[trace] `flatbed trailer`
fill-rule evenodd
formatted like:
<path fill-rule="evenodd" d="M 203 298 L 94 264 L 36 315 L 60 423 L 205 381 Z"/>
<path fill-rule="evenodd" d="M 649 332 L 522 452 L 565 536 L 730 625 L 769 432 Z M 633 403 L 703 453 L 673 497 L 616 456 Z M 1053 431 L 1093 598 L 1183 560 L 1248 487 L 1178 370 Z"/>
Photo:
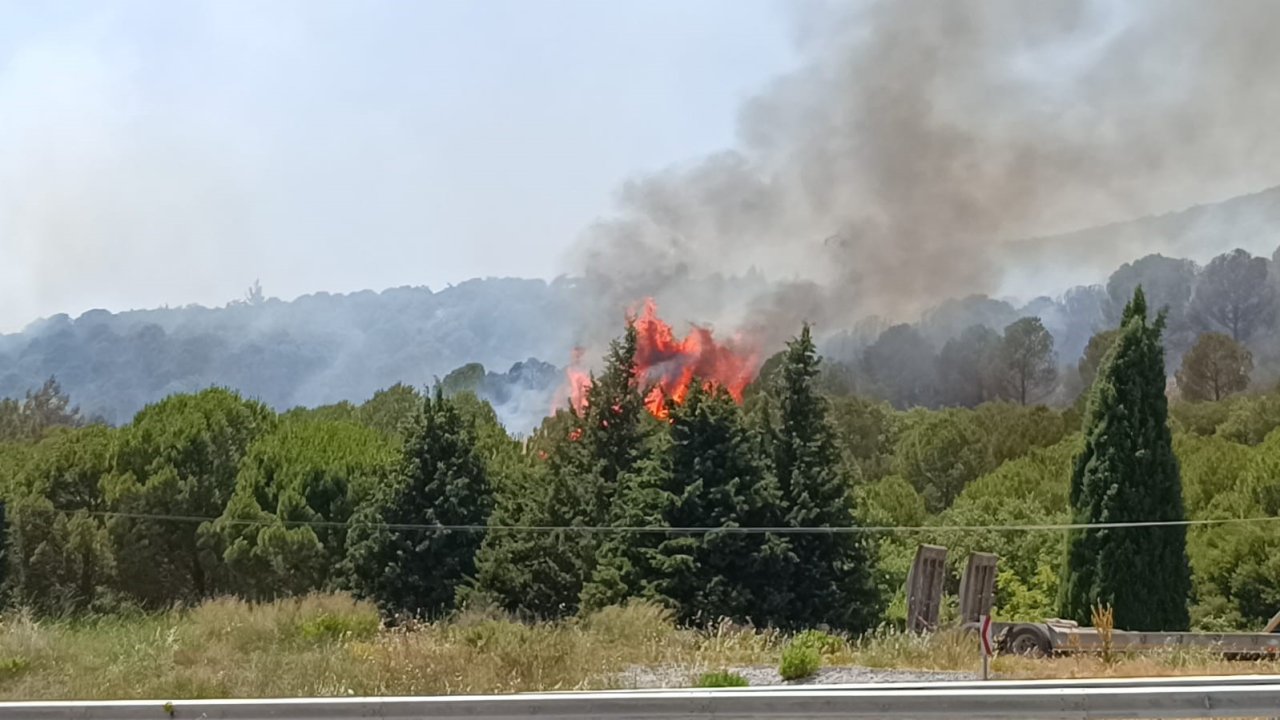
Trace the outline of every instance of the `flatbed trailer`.
<path fill-rule="evenodd" d="M 1267 631 L 1230 633 L 1110 631 L 1110 645 L 1113 652 L 1138 651 L 1189 647 L 1206 649 L 1232 659 L 1255 659 L 1280 657 L 1280 634 L 1274 631 L 1280 620 L 1279 614 L 1268 625 Z M 1083 627 L 1072 621 L 1049 620 L 1035 623 L 992 622 L 992 636 L 1001 652 L 1039 657 L 1101 652 L 1106 649 L 1105 635 L 1095 628 Z"/>
<path fill-rule="evenodd" d="M 1114 652 L 1143 651 L 1176 648 L 1201 648 L 1232 659 L 1280 658 L 1280 615 L 1279 611 L 1260 632 L 1212 633 L 1190 632 L 1153 632 L 1113 630 L 1109 633 L 1110 650 Z M 1083 627 L 1072 621 L 1052 619 L 1039 622 L 992 622 L 992 636 L 998 649 L 1005 653 L 1040 657 L 1102 652 L 1107 650 L 1108 636 L 1094 628 Z M 944 580 L 947 572 L 945 564 L 947 549 L 941 546 L 920 545 L 906 582 L 907 628 L 914 632 L 931 632 L 939 629 Z M 976 631 L 981 618 L 992 613 L 994 606 L 996 566 L 998 559 L 994 554 L 975 552 L 970 554 L 959 583 L 959 620 L 961 627 Z"/>

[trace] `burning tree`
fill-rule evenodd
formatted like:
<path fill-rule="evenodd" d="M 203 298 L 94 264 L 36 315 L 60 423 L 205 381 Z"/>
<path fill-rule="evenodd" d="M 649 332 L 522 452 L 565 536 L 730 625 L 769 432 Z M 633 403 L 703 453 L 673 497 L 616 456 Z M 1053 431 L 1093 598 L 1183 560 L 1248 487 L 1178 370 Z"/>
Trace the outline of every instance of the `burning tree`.
<path fill-rule="evenodd" d="M 635 334 L 633 373 L 643 393 L 645 408 L 657 418 L 669 418 L 669 404 L 683 404 L 695 379 L 707 388 L 723 388 L 736 402 L 741 403 L 745 389 L 754 378 L 760 366 L 759 354 L 750 341 L 740 338 L 728 342 L 717 341 L 711 328 L 695 326 L 682 338 L 678 338 L 671 325 L 658 316 L 656 302 L 650 297 L 642 303 L 641 312 L 629 315 L 628 326 Z M 594 380 L 581 366 L 583 350 L 577 349 L 566 375 L 566 388 L 562 395 L 567 395 L 573 408 L 581 415 L 587 412 Z"/>

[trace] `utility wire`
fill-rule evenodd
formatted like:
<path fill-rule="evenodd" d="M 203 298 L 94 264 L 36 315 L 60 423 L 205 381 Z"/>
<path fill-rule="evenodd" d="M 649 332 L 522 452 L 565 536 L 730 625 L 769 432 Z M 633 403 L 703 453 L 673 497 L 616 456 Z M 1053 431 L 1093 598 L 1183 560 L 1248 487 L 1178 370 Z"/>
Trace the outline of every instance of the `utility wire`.
<path fill-rule="evenodd" d="M 544 526 L 522 525 L 365 523 L 316 520 L 265 520 L 140 513 L 42 508 L 27 506 L 21 510 L 70 515 L 80 513 L 96 517 L 184 523 L 220 522 L 225 525 L 264 527 L 268 526 L 350 528 L 354 527 L 426 532 L 480 532 L 579 533 L 586 534 L 613 533 L 703 535 L 715 533 L 749 535 L 761 534 L 798 535 L 893 534 L 991 531 L 996 532 L 1058 532 L 1074 530 L 1093 530 L 1212 526 L 1240 524 L 1262 524 L 1280 521 L 1280 516 L 1097 523 L 1022 524 L 1002 525 L 866 526 L 832 527 L 754 527 L 732 526 L 704 527 L 626 526 Z"/>

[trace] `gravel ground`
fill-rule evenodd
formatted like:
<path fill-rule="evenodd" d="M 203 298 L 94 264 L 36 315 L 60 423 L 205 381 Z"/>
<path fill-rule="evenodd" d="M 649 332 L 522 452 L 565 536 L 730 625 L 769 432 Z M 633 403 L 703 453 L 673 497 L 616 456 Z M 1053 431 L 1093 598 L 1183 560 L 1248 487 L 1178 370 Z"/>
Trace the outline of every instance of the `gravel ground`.
<path fill-rule="evenodd" d="M 929 671 L 888 670 L 852 666 L 848 667 L 827 667 L 820 669 L 816 675 L 794 684 L 830 684 L 911 682 L 961 680 L 977 679 L 973 673 Z M 675 688 L 692 686 L 702 671 L 680 666 L 661 666 L 657 667 L 633 667 L 622 673 L 618 678 L 619 687 L 627 689 Z M 764 666 L 727 668 L 746 678 L 751 686 L 764 686 L 788 684 L 783 681 L 776 668 Z"/>

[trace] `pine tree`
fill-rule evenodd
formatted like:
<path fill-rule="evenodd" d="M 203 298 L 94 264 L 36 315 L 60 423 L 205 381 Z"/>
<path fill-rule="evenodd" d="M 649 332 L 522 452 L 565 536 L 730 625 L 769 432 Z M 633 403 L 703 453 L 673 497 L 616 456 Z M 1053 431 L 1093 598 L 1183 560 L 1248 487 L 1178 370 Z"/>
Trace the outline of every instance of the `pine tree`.
<path fill-rule="evenodd" d="M 646 426 L 656 425 L 645 411 L 635 370 L 637 334 L 630 326 L 624 336 L 611 344 L 602 375 L 592 378 L 583 413 L 565 409 L 546 421 L 530 442 L 532 469 L 518 487 L 503 493 L 495 516 L 499 525 L 559 527 L 594 527 L 644 524 L 643 509 L 635 501 L 641 481 L 634 475 L 648 445 Z M 525 617 L 551 618 L 574 614 L 584 605 L 589 609 L 615 603 L 640 592 L 642 580 L 635 567 L 639 540 L 627 533 L 590 533 L 570 529 L 558 532 L 536 533 L 492 530 L 479 555 L 477 594 Z"/>
<path fill-rule="evenodd" d="M 256 440 L 241 462 L 234 491 L 221 517 L 207 529 L 222 548 L 228 576 L 228 588 L 240 596 L 260 599 L 332 589 L 346 552 L 346 525 L 362 500 L 385 481 L 396 459 L 394 446 L 376 431 L 351 422 L 307 419 L 288 421 Z"/>
<path fill-rule="evenodd" d="M 1162 337 L 1164 313 L 1148 324 L 1145 296 L 1139 286 L 1124 312 L 1119 334 L 1105 358 L 1090 393 L 1084 428 L 1085 446 L 1075 463 L 1069 494 L 1077 524 L 1184 520 L 1179 464 L 1173 453 L 1168 420 Z M 1071 531 L 1060 597 L 1061 616 L 1084 623 L 1090 620 L 1090 608 L 1099 602 L 1114 608 L 1116 626 L 1128 630 L 1186 630 L 1189 624 L 1187 604 L 1191 585 L 1184 526 L 1127 527 Z"/>
<path fill-rule="evenodd" d="M 583 474 L 584 510 L 583 525 L 630 527 L 646 525 L 654 513 L 647 501 L 653 497 L 651 486 L 661 472 L 650 463 L 642 469 L 642 460 L 652 456 L 652 444 L 648 435 L 657 425 L 645 409 L 635 365 L 638 337 L 634 325 L 629 324 L 623 339 L 612 342 L 603 373 L 593 381 L 588 393 L 582 438 L 588 464 Z M 595 537 L 595 561 L 582 592 L 582 604 L 585 609 L 596 609 L 640 594 L 649 574 L 643 556 L 647 547 L 655 538 L 644 533 L 631 533 L 618 531 Z"/>
<path fill-rule="evenodd" d="M 771 453 L 785 511 L 785 525 L 800 528 L 850 528 L 856 526 L 851 483 L 844 470 L 834 430 L 827 421 L 827 401 L 814 389 L 820 362 L 807 324 L 798 338 L 788 343 L 777 391 L 777 416 L 771 435 Z M 827 533 L 800 533 L 790 536 L 791 551 L 795 559 L 788 577 L 775 580 L 787 583 L 792 596 L 786 624 L 797 626 L 824 624 L 856 632 L 868 629 L 879 616 L 880 599 L 873 580 L 873 549 L 859 533 Z"/>
<path fill-rule="evenodd" d="M 1192 347 L 1183 357 L 1181 367 L 1176 376 L 1178 391 L 1182 398 L 1191 402 L 1204 401 L 1217 401 L 1248 388 L 1254 360 L 1250 351 L 1227 335 L 1218 333 L 1205 333 L 1200 336 Z"/>
<path fill-rule="evenodd" d="M 778 510 L 781 500 L 775 481 L 768 472 L 760 446 L 743 422 L 742 412 L 727 393 L 719 389 L 706 390 L 696 379 L 683 405 L 672 407 L 666 483 L 660 489 L 663 523 L 669 527 L 710 527 L 726 529 L 703 534 L 668 534 L 654 553 L 654 595 L 673 607 L 682 621 L 701 624 L 727 617 L 737 621 L 770 622 L 787 606 L 786 588 L 777 586 L 776 577 L 785 559 L 788 545 L 782 537 L 770 534 L 733 532 L 733 528 L 778 526 Z"/>
<path fill-rule="evenodd" d="M 646 415 L 635 365 L 637 346 L 637 333 L 633 325 L 629 325 L 623 337 L 611 343 L 603 374 L 593 378 L 588 394 L 581 439 L 589 465 L 586 469 L 587 477 L 585 519 L 599 525 L 607 523 L 625 475 L 633 469 L 642 454 L 643 425 Z"/>
<path fill-rule="evenodd" d="M 115 557 L 101 512 L 106 508 L 99 481 L 111 471 L 116 432 L 100 425 L 52 435 L 37 445 L 21 471 L 10 477 L 6 488 L 8 525 L 4 541 L 9 574 L 6 590 L 14 601 L 28 608 L 49 612 L 71 612 L 89 609 L 114 578 Z"/>
<path fill-rule="evenodd" d="M 662 432 L 654 432 L 640 439 L 645 452 L 638 457 L 634 466 L 620 476 L 617 494 L 612 503 L 608 516 L 611 531 L 599 537 L 596 547 L 596 560 L 590 581 L 583 589 L 582 608 L 588 611 L 623 602 L 629 598 L 647 595 L 654 582 L 657 572 L 654 566 L 655 552 L 665 535 L 651 530 L 634 530 L 666 527 L 666 512 L 671 502 L 671 495 L 667 489 L 672 477 L 667 449 L 670 444 L 669 434 Z"/>
<path fill-rule="evenodd" d="M 193 395 L 174 395 L 143 409 L 121 433 L 115 455 L 115 473 L 101 481 L 109 508 L 118 513 L 108 521 L 117 560 L 117 587 L 150 607 L 161 607 L 177 601 L 197 600 L 225 591 L 225 567 L 208 524 L 160 523 L 135 517 L 149 515 L 219 517 L 233 493 L 241 460 L 259 437 L 274 428 L 279 420 L 269 407 L 224 389 L 212 388 Z"/>
<path fill-rule="evenodd" d="M 583 585 L 594 559 L 593 538 L 579 531 L 528 532 L 494 528 L 488 532 L 477 558 L 476 599 L 491 602 L 525 619 L 554 619 L 576 613 Z M 510 527 L 569 527 L 583 524 L 584 508 L 582 469 L 588 465 L 580 436 L 582 419 L 570 410 L 563 410 L 545 421 L 528 444 L 528 468 L 500 490 L 492 525 Z"/>
<path fill-rule="evenodd" d="M 388 614 L 433 615 L 452 608 L 457 589 L 474 575 L 476 553 L 484 534 L 475 531 L 396 527 L 406 525 L 447 526 L 486 526 L 494 501 L 485 464 L 477 453 L 473 428 L 465 421 L 452 400 L 444 398 L 438 387 L 433 396 L 425 400 L 422 413 L 408 425 L 398 479 L 378 497 L 358 509 L 348 536 L 348 565 L 356 592 L 372 599 Z"/>

